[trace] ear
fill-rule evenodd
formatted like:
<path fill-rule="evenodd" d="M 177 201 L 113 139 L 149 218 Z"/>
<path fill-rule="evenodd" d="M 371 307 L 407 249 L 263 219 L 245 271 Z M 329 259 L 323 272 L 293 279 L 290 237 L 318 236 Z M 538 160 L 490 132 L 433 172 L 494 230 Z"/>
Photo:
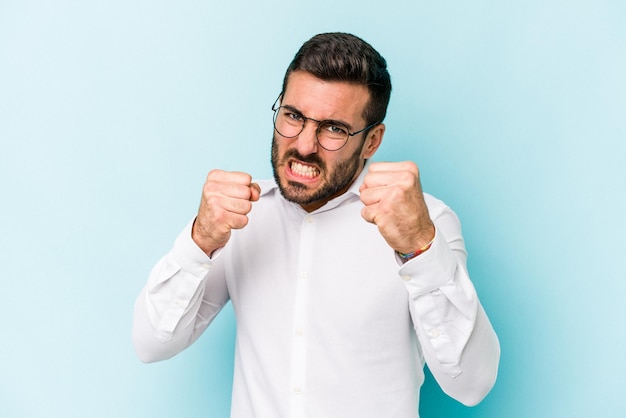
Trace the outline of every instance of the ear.
<path fill-rule="evenodd" d="M 381 123 L 372 128 L 368 134 L 363 147 L 362 152 L 362 158 L 366 159 L 370 159 L 374 154 L 377 150 L 381 144 L 385 131 L 385 125 Z"/>

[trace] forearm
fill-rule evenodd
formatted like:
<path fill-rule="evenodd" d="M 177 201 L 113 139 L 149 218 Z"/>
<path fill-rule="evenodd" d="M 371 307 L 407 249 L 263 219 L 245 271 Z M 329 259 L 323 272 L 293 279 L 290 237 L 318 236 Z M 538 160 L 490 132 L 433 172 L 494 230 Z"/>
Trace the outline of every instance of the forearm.
<path fill-rule="evenodd" d="M 192 225 L 188 225 L 178 238 L 172 250 L 158 262 L 151 272 L 147 282 L 136 300 L 133 325 L 133 344 L 140 359 L 146 362 L 158 361 L 169 358 L 183 350 L 196 340 L 227 301 L 228 297 L 225 284 L 214 264 L 191 240 L 190 229 Z"/>
<path fill-rule="evenodd" d="M 154 312 L 153 304 L 148 295 L 150 293 L 145 287 L 136 300 L 134 314 L 132 337 L 133 345 L 140 360 L 144 362 L 153 362 L 167 359 L 179 353 L 189 346 L 194 338 L 194 323 L 183 315 L 180 319 L 181 326 L 179 326 L 172 332 L 164 331 L 163 326 L 159 323 L 163 315 L 150 316 L 150 312 Z M 190 310 L 187 316 L 193 315 L 193 311 Z"/>
<path fill-rule="evenodd" d="M 431 261 L 442 269 L 433 275 L 440 277 L 443 283 L 430 282 L 428 287 L 422 287 L 423 283 L 415 283 L 425 277 L 426 273 L 414 269 L 412 278 L 407 285 L 409 292 L 411 313 L 417 335 L 429 368 L 444 392 L 466 405 L 475 405 L 483 399 L 495 383 L 499 360 L 499 343 L 465 270 L 452 256 L 448 261 L 441 258 Z M 434 267 L 431 265 L 427 274 L 432 275 Z M 445 246 L 439 242 L 440 247 Z"/>
<path fill-rule="evenodd" d="M 428 366 L 444 392 L 466 405 L 473 405 L 481 401 L 495 383 L 499 361 L 499 344 L 494 331 L 481 305 L 465 266 L 466 255 L 458 219 L 448 208 L 440 213 L 435 222 L 437 229 L 435 239 L 430 249 L 401 267 L 400 273 L 404 280 L 409 294 L 410 309 L 416 333 Z"/>
<path fill-rule="evenodd" d="M 467 340 L 458 360 L 459 375 L 451 376 L 447 371 L 437 360 L 436 354 L 431 351 L 431 347 L 423 350 L 429 369 L 445 393 L 467 406 L 474 406 L 483 400 L 491 390 L 496 380 L 500 355 L 500 346 L 496 335 L 482 306 L 478 304 L 475 318 L 470 336 Z"/>

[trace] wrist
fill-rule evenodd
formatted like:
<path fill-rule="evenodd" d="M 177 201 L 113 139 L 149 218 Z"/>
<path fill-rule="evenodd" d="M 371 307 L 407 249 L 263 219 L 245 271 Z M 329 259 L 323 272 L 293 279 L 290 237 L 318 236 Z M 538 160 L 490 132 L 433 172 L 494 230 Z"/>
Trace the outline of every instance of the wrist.
<path fill-rule="evenodd" d="M 424 253 L 430 249 L 435 239 L 436 235 L 436 230 L 433 225 L 432 229 L 432 233 L 423 238 L 420 244 L 418 241 L 417 245 L 420 245 L 416 250 L 406 253 L 396 250 L 396 252 L 402 261 L 406 262 Z M 424 244 L 423 244 L 428 237 L 432 237 Z"/>
<path fill-rule="evenodd" d="M 223 247 L 223 245 L 218 245 L 215 241 L 211 239 L 208 233 L 203 233 L 202 226 L 198 224 L 198 219 L 196 218 L 192 226 L 191 233 L 191 238 L 195 243 L 206 255 L 210 257 L 216 250 Z"/>
<path fill-rule="evenodd" d="M 425 245 L 414 251 L 410 253 L 403 253 L 396 251 L 396 252 L 403 262 L 406 262 L 424 253 L 430 249 L 434 241 L 434 238 Z"/>

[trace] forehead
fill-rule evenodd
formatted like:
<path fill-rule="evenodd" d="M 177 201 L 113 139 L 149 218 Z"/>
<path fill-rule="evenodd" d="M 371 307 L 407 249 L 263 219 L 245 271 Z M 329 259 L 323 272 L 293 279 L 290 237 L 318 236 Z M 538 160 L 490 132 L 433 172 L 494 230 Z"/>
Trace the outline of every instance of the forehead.
<path fill-rule="evenodd" d="M 288 76 L 286 88 L 281 101 L 281 105 L 290 105 L 307 116 L 318 120 L 331 119 L 344 121 L 350 124 L 356 124 L 364 122 L 363 113 L 369 101 L 369 92 L 366 86 L 358 84 L 340 81 L 328 81 L 322 80 L 305 71 L 295 71 Z"/>

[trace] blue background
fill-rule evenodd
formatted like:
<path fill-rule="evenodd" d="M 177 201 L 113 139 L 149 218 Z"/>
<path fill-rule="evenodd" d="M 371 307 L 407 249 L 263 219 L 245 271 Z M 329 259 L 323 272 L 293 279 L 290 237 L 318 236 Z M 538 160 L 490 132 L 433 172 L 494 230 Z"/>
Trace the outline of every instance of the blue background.
<path fill-rule="evenodd" d="M 170 361 L 145 366 L 136 359 L 130 341 L 133 303 L 151 268 L 196 211 L 205 174 L 212 168 L 243 170 L 263 179 L 270 176 L 271 105 L 279 92 L 282 75 L 297 48 L 315 33 L 340 30 L 355 33 L 370 42 L 387 58 L 394 85 L 385 139 L 376 160 L 415 160 L 421 168 L 424 189 L 452 205 L 463 222 L 472 277 L 501 341 L 502 357 L 498 383 L 482 405 L 469 409 L 446 397 L 430 379 L 422 391 L 422 417 L 624 417 L 626 282 L 624 273 L 626 118 L 626 7 L 623 1 L 372 1 L 264 2 L 150 1 L 0 0 L 0 258 L 0 417 L 226 417 L 229 411 L 234 339 L 232 311 L 228 308 L 194 346 Z"/>

